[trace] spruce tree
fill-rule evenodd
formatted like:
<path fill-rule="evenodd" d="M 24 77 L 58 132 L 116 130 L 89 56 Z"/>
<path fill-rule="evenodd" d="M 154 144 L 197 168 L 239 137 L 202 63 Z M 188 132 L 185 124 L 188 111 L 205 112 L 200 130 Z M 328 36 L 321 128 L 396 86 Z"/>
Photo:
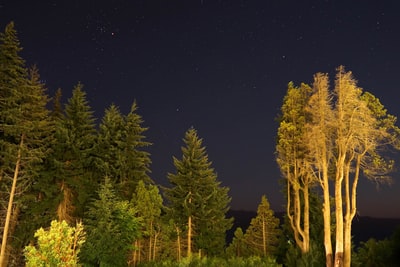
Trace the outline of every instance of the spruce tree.
<path fill-rule="evenodd" d="M 65 220 L 71 222 L 75 221 L 74 218 L 82 218 L 89 199 L 94 196 L 98 184 L 99 176 L 96 176 L 95 167 L 95 162 L 96 156 L 95 151 L 96 137 L 95 120 L 90 106 L 86 98 L 86 94 L 83 90 L 83 85 L 79 83 L 73 90 L 72 95 L 65 107 L 65 116 L 58 121 L 56 134 L 58 144 L 57 149 L 57 160 L 61 172 L 57 182 L 60 188 L 62 193 L 57 213 L 60 220 Z"/>
<path fill-rule="evenodd" d="M 145 149 L 151 145 L 151 143 L 146 141 L 144 133 L 149 129 L 142 126 L 144 122 L 141 115 L 138 114 L 138 107 L 135 101 L 131 107 L 130 112 L 125 117 L 125 130 L 126 134 L 125 138 L 126 144 L 126 148 L 124 156 L 124 173 L 125 173 L 120 182 L 122 188 L 124 188 L 123 192 L 126 198 L 130 199 L 139 181 L 143 181 L 147 184 L 153 182 L 149 175 L 151 162 L 150 155 Z"/>
<path fill-rule="evenodd" d="M 148 129 L 141 126 L 143 122 L 141 116 L 137 114 L 137 106 L 135 102 L 127 116 L 123 116 L 116 105 L 112 105 L 106 110 L 99 128 L 99 135 L 97 149 L 97 155 L 98 159 L 96 160 L 97 168 L 101 175 L 109 175 L 113 180 L 118 194 L 126 200 L 130 200 L 139 181 L 143 181 L 146 183 L 153 183 L 148 174 L 150 171 L 149 167 L 151 162 L 149 153 L 144 149 L 152 144 L 145 140 L 144 132 Z"/>
<path fill-rule="evenodd" d="M 186 146 L 182 148 L 182 160 L 174 158 L 174 164 L 176 168 L 176 173 L 169 173 L 168 177 L 171 187 L 164 190 L 168 201 L 168 207 L 170 216 L 175 222 L 180 232 L 186 233 L 186 245 L 187 251 L 186 255 L 190 257 L 193 250 L 202 254 L 215 255 L 222 253 L 225 243 L 225 232 L 232 227 L 232 218 L 226 218 L 226 214 L 230 200 L 228 196 L 228 188 L 222 187 L 213 168 L 211 168 L 211 163 L 208 159 L 205 147 L 202 146 L 202 139 L 199 138 L 195 129 L 191 128 L 185 134 L 184 142 Z"/>
<path fill-rule="evenodd" d="M 244 238 L 247 245 L 250 250 L 251 255 L 261 256 L 262 257 L 273 256 L 276 251 L 277 246 L 279 242 L 280 229 L 279 228 L 279 219 L 274 216 L 274 212 L 270 209 L 270 205 L 265 195 L 262 195 L 261 202 L 258 207 L 256 217 L 251 220 L 250 225 L 246 231 Z"/>
<path fill-rule="evenodd" d="M 28 194 L 36 182 L 40 179 L 41 165 L 48 154 L 52 138 L 52 125 L 47 108 L 48 98 L 44 86 L 40 81 L 38 72 L 36 68 L 32 68 L 30 72 L 26 69 L 24 60 L 18 55 L 21 50 L 14 25 L 12 22 L 6 26 L 5 32 L 0 34 L 0 152 L 0 179 L 2 190 L 2 207 L 7 207 L 2 213 L 5 220 L 1 222 L 4 227 L 0 258 L 0 265 L 7 265 L 6 251 L 8 235 L 15 232 L 16 226 L 21 227 L 22 223 L 17 223 L 20 216 L 27 211 L 26 204 L 32 201 Z M 16 240 L 23 242 L 27 239 L 17 237 Z M 15 253 L 19 253 L 19 247 L 14 247 Z M 33 223 L 29 220 L 28 225 Z"/>

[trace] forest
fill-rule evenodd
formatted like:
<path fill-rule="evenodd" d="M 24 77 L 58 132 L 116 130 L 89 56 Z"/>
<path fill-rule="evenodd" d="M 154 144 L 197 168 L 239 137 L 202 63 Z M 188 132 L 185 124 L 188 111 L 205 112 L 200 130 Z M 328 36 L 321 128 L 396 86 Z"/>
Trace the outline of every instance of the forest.
<path fill-rule="evenodd" d="M 266 194 L 261 197 L 256 214 L 247 227 L 232 229 L 235 218 L 228 216 L 230 208 L 229 188 L 221 185 L 201 138 L 192 126 L 184 134 L 180 157 L 173 158 L 175 171 L 167 174 L 169 186 L 157 185 L 151 178 L 151 156 L 147 149 L 152 145 L 146 138 L 146 128 L 135 101 L 127 114 L 122 114 L 119 107 L 113 104 L 106 108 L 99 124 L 95 123 L 94 113 L 87 100 L 83 84 L 77 83 L 69 99 L 63 104 L 61 88 L 50 97 L 36 66 L 28 66 L 20 54 L 22 48 L 12 21 L 0 35 L 0 161 L 1 241 L 0 266 L 347 266 L 397 266 L 400 262 L 400 229 L 384 240 L 371 239 L 355 247 L 352 237 L 352 223 L 357 207 L 356 197 L 358 180 L 364 178 L 387 182 L 395 165 L 388 150 L 400 149 L 400 130 L 396 125 L 396 117 L 389 114 L 377 98 L 359 88 L 351 72 L 339 67 L 331 89 L 328 74 L 316 73 L 312 85 L 289 83 L 277 120 L 279 124 L 276 145 L 276 160 L 282 175 L 282 192 L 287 200 L 285 216 L 280 220 L 271 208 Z M 233 238 L 226 237 L 229 231 L 233 232 Z"/>

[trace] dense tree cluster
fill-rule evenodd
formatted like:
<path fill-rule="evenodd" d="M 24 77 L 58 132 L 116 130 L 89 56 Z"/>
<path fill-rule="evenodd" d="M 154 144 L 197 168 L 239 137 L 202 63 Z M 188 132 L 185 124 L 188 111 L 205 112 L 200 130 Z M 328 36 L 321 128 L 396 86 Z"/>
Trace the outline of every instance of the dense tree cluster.
<path fill-rule="evenodd" d="M 72 96 L 63 104 L 61 88 L 52 98 L 47 94 L 45 86 L 41 81 L 37 67 L 27 68 L 19 53 L 21 49 L 13 23 L 9 23 L 0 35 L 0 181 L 1 221 L 3 237 L 1 243 L 0 266 L 20 266 L 26 263 L 31 266 L 38 264 L 71 266 L 79 262 L 86 266 L 136 266 L 147 262 L 191 260 L 200 257 L 222 257 L 225 253 L 227 232 L 232 226 L 233 219 L 226 216 L 231 199 L 228 195 L 228 188 L 221 185 L 196 130 L 191 127 L 185 134 L 181 160 L 173 158 L 177 172 L 168 174 L 170 185 L 160 189 L 150 177 L 151 159 L 147 149 L 152 144 L 146 140 L 146 128 L 135 101 L 128 114 L 122 114 L 117 106 L 113 104 L 106 108 L 102 120 L 97 124 L 82 84 L 78 83 L 72 90 Z M 80 240 L 79 250 L 71 250 L 75 228 L 85 232 L 85 238 Z M 254 253 L 249 255 L 265 256 L 265 254 Z"/>
<path fill-rule="evenodd" d="M 277 160 L 286 183 L 285 190 L 287 194 L 287 213 L 294 236 L 295 242 L 304 254 L 310 253 L 310 192 L 321 192 L 324 233 L 324 242 L 326 261 L 326 266 L 350 266 L 351 261 L 352 243 L 351 225 L 357 209 L 357 187 L 360 177 L 370 178 L 378 182 L 388 181 L 388 175 L 394 166 L 387 149 L 392 148 L 399 149 L 400 130 L 395 124 L 396 118 L 388 113 L 380 101 L 371 94 L 358 87 L 352 73 L 346 71 L 342 65 L 337 70 L 334 87 L 330 88 L 328 74 L 316 73 L 312 87 L 305 84 L 296 87 L 290 82 L 283 103 L 278 132 Z"/>

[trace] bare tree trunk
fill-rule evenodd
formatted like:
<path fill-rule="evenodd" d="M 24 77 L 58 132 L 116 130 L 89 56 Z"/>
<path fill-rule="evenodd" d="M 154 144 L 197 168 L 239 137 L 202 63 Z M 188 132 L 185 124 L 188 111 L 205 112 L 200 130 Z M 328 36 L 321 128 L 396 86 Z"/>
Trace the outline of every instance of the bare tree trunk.
<path fill-rule="evenodd" d="M 309 216 L 309 191 L 308 184 L 303 186 L 303 196 L 304 202 L 303 221 L 303 229 L 304 233 L 303 237 L 304 249 L 304 253 L 308 253 L 310 250 L 310 243 Z"/>
<path fill-rule="evenodd" d="M 0 253 L 0 267 L 6 266 L 5 257 L 6 247 L 7 245 L 8 233 L 10 222 L 12 210 L 17 181 L 19 171 L 20 167 L 21 157 L 21 151 L 23 146 L 24 138 L 24 134 L 22 134 L 17 154 L 17 159 L 15 167 L 13 181 L 10 194 L 7 211 L 5 223 L 3 233 L 1 248 Z"/>
<path fill-rule="evenodd" d="M 339 165 L 337 169 L 337 174 L 335 182 L 335 198 L 336 232 L 336 237 L 335 260 L 335 267 L 343 267 L 344 249 L 343 250 L 344 242 L 344 236 L 343 213 L 343 208 L 342 189 L 344 161 L 344 155 L 343 158 L 338 160 Z"/>
<path fill-rule="evenodd" d="M 150 225 L 149 241 L 148 256 L 148 261 L 151 261 L 152 257 L 152 242 L 153 228 L 152 230 L 153 226 L 153 222 L 151 220 Z"/>
<path fill-rule="evenodd" d="M 136 266 L 137 260 L 137 252 L 138 242 L 139 241 L 135 240 L 135 249 L 133 250 L 132 257 L 133 266 Z"/>
<path fill-rule="evenodd" d="M 263 245 L 263 256 L 265 257 L 267 253 L 267 245 L 266 238 L 267 240 L 266 231 L 266 225 L 265 218 L 263 215 L 262 220 L 262 229 Z"/>
<path fill-rule="evenodd" d="M 180 231 L 179 227 L 176 227 L 177 235 L 177 260 L 180 261 L 181 259 L 181 244 L 180 235 Z"/>
<path fill-rule="evenodd" d="M 159 232 L 156 232 L 154 235 L 153 250 L 153 256 L 152 260 L 155 261 L 156 257 L 157 240 L 158 238 Z"/>
<path fill-rule="evenodd" d="M 192 233 L 192 216 L 189 216 L 188 219 L 188 226 L 187 243 L 187 257 L 191 257 L 191 251 L 192 253 L 191 249 Z"/>
<path fill-rule="evenodd" d="M 332 245 L 331 236 L 331 214 L 330 197 L 329 186 L 328 173 L 327 166 L 324 166 L 323 175 L 323 181 L 322 183 L 324 199 L 323 208 L 324 230 L 324 243 L 325 251 L 326 263 L 326 267 L 332 267 L 333 265 Z"/>
<path fill-rule="evenodd" d="M 344 267 L 351 267 L 351 247 L 352 243 L 351 241 L 352 221 L 356 213 L 356 190 L 359 178 L 359 173 L 362 155 L 358 155 L 356 162 L 355 173 L 354 178 L 351 189 L 351 194 L 350 191 L 350 182 L 349 178 L 350 166 L 348 166 L 346 178 L 346 215 L 345 219 L 344 238 L 345 243 L 344 244 Z"/>

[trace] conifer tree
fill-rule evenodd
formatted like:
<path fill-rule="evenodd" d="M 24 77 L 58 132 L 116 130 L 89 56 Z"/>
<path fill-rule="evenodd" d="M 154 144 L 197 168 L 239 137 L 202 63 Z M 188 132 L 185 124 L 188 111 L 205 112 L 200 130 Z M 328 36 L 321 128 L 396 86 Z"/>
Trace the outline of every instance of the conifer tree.
<path fill-rule="evenodd" d="M 65 116 L 58 122 L 56 135 L 58 144 L 57 149 L 59 158 L 57 159 L 61 168 L 61 176 L 57 179 L 62 193 L 62 197 L 58 207 L 58 216 L 60 220 L 65 220 L 72 223 L 74 217 L 82 218 L 87 204 L 90 198 L 95 194 L 100 176 L 96 176 L 94 161 L 96 157 L 95 151 L 96 133 L 94 116 L 90 106 L 86 98 L 86 94 L 83 90 L 83 85 L 79 83 L 73 90 L 72 95 L 65 107 Z"/>
<path fill-rule="evenodd" d="M 227 194 L 228 188 L 221 186 L 213 169 L 206 153 L 206 149 L 202 145 L 202 139 L 199 138 L 195 129 L 191 128 L 185 134 L 184 142 L 186 146 L 182 148 L 182 160 L 174 158 L 174 164 L 176 168 L 176 174 L 169 173 L 168 178 L 172 188 L 165 188 L 166 197 L 169 204 L 169 213 L 177 225 L 178 233 L 183 232 L 187 236 L 185 237 L 187 250 L 186 256 L 190 257 L 193 251 L 197 251 L 202 254 L 213 255 L 222 253 L 225 242 L 225 233 L 232 225 L 232 218 L 226 218 L 226 214 L 230 200 Z"/>
<path fill-rule="evenodd" d="M 123 116 L 116 105 L 112 105 L 106 110 L 100 126 L 97 150 L 97 155 L 98 159 L 96 164 L 101 175 L 107 175 L 113 177 L 117 192 L 126 200 L 130 200 L 138 182 L 143 181 L 146 183 L 153 183 L 148 174 L 150 171 L 149 167 L 151 162 L 149 153 L 143 149 L 152 144 L 143 140 L 146 138 L 143 134 L 148 129 L 141 126 L 143 122 L 141 116 L 137 114 L 137 106 L 135 102 L 127 116 Z"/>
<path fill-rule="evenodd" d="M 20 213 L 24 211 L 27 193 L 38 178 L 40 170 L 40 165 L 47 155 L 51 141 L 52 126 L 46 106 L 48 102 L 48 97 L 45 92 L 44 85 L 40 83 L 38 71 L 33 67 L 30 72 L 26 69 L 24 60 L 18 55 L 21 50 L 13 22 L 6 26 L 5 33 L 1 33 L 0 38 L 0 139 L 1 152 L 0 169 L 0 179 L 2 190 L 2 201 L 6 200 L 8 204 L 3 203 L 2 208 L 7 206 L 3 222 L 3 236 L 0 257 L 0 267 L 7 264 L 6 254 L 7 242 L 9 234 L 14 232 Z"/>
<path fill-rule="evenodd" d="M 130 112 L 125 117 L 125 134 L 126 148 L 124 156 L 124 171 L 125 175 L 121 178 L 120 185 L 124 188 L 123 192 L 126 198 L 130 199 L 139 181 L 143 181 L 147 184 L 153 182 L 149 175 L 151 162 L 150 155 L 145 149 L 151 145 L 151 143 L 146 141 L 144 133 L 149 129 L 142 126 L 144 122 L 142 118 L 138 113 L 138 107 L 135 101 L 131 107 Z"/>
<path fill-rule="evenodd" d="M 241 227 L 237 227 L 234 233 L 234 236 L 231 243 L 229 245 L 227 249 L 227 255 L 230 257 L 242 257 L 246 255 L 246 252 L 247 246 L 244 241 L 244 235 L 243 231 Z"/>
<path fill-rule="evenodd" d="M 251 255 L 265 257 L 274 255 L 279 242 L 280 229 L 279 228 L 279 219 L 274 216 L 274 212 L 270 209 L 270 205 L 265 195 L 262 195 L 261 202 L 258 207 L 256 217 L 252 219 L 248 228 L 245 233 L 244 239 L 250 251 Z"/>

